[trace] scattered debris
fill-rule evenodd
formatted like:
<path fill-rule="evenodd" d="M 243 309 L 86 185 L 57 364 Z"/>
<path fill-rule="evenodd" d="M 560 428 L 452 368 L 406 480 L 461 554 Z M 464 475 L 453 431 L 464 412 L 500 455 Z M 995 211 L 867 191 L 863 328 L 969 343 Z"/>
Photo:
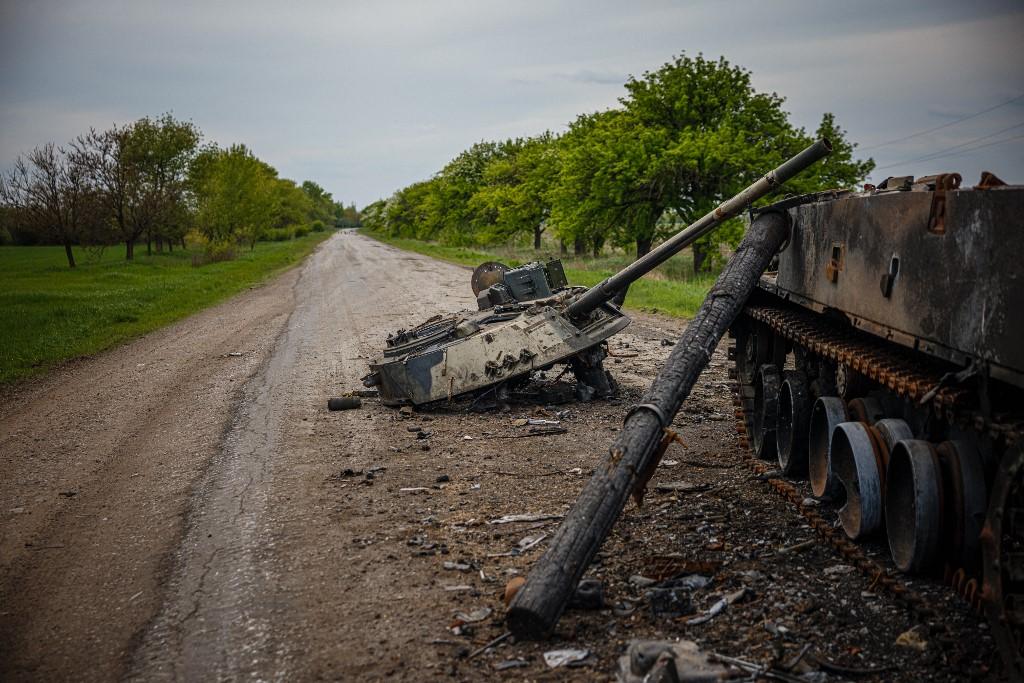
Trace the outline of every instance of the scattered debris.
<path fill-rule="evenodd" d="M 527 425 L 559 425 L 561 421 L 557 420 L 553 420 L 537 418 L 527 418 Z"/>
<path fill-rule="evenodd" d="M 723 597 L 718 601 L 703 615 L 690 619 L 685 622 L 688 625 L 696 625 L 708 622 L 725 609 L 729 605 L 734 603 L 743 597 L 747 591 L 746 587 L 741 587 L 740 589 Z"/>
<path fill-rule="evenodd" d="M 649 641 L 635 640 L 630 642 L 626 652 L 619 660 L 619 674 L 618 679 L 624 683 L 642 683 L 657 681 L 677 681 L 681 683 L 704 683 L 725 679 L 729 673 L 726 668 L 714 662 L 693 641 L 683 640 L 677 642 L 665 641 Z"/>
<path fill-rule="evenodd" d="M 525 522 L 529 522 L 544 521 L 561 519 L 563 515 L 545 514 L 511 514 L 488 521 L 487 524 L 501 524 Z"/>
<path fill-rule="evenodd" d="M 455 612 L 455 620 L 461 624 L 474 623 L 482 621 L 489 617 L 494 611 L 489 607 L 482 607 L 468 612 Z"/>
<path fill-rule="evenodd" d="M 404 487 L 399 489 L 400 492 L 413 493 L 417 493 L 428 492 L 432 489 L 425 487 Z"/>
<path fill-rule="evenodd" d="M 556 668 L 564 666 L 571 666 L 580 664 L 589 657 L 591 651 L 583 649 L 563 649 L 548 651 L 543 654 L 544 660 L 549 668 Z"/>
<path fill-rule="evenodd" d="M 528 666 L 528 661 L 521 659 L 512 659 L 494 663 L 493 668 L 497 671 L 502 671 L 515 668 L 520 668 Z"/>
<path fill-rule="evenodd" d="M 229 352 L 224 356 L 229 357 L 240 357 L 244 355 L 243 352 Z"/>
<path fill-rule="evenodd" d="M 894 643 L 898 646 L 903 647 L 923 652 L 928 648 L 928 642 L 921 636 L 921 626 L 916 626 L 899 635 Z"/>
<path fill-rule="evenodd" d="M 628 578 L 629 584 L 637 588 L 645 588 L 656 584 L 658 580 L 639 575 L 633 575 Z"/>
<path fill-rule="evenodd" d="M 777 552 L 781 555 L 802 552 L 815 546 L 817 543 L 816 539 L 811 539 L 781 548 Z"/>
<path fill-rule="evenodd" d="M 450 476 L 446 474 L 441 474 L 443 475 L 439 475 L 436 479 L 436 483 L 445 483 L 450 482 Z"/>
<path fill-rule="evenodd" d="M 605 605 L 604 600 L 604 589 L 601 581 L 593 578 L 582 579 L 574 592 L 568 607 L 583 610 L 596 610 L 603 609 Z"/>
<path fill-rule="evenodd" d="M 474 651 L 467 656 L 467 659 L 472 659 L 489 649 L 499 644 L 511 636 L 513 634 L 509 631 L 504 633 L 490 641 L 488 643 Z"/>
<path fill-rule="evenodd" d="M 360 408 L 362 404 L 362 402 L 360 398 L 352 396 L 347 396 L 341 397 L 330 398 L 328 401 L 328 409 L 331 411 L 336 411 Z"/>
<path fill-rule="evenodd" d="M 657 483 L 655 490 L 660 493 L 691 493 L 707 491 L 711 488 L 711 484 L 694 484 L 684 481 L 676 481 L 672 482 Z"/>
<path fill-rule="evenodd" d="M 825 568 L 822 572 L 825 576 L 833 576 L 846 574 L 854 572 L 856 569 L 853 565 L 837 564 Z"/>
<path fill-rule="evenodd" d="M 443 568 L 446 570 L 454 570 L 466 572 L 471 570 L 472 566 L 467 563 L 463 563 L 448 561 L 443 562 Z"/>

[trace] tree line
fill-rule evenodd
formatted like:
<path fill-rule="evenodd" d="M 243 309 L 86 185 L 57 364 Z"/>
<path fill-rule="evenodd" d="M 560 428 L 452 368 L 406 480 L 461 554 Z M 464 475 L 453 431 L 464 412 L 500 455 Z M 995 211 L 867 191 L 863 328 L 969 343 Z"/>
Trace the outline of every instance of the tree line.
<path fill-rule="evenodd" d="M 874 161 L 854 159 L 855 148 L 830 112 L 824 114 L 813 137 L 790 121 L 779 94 L 757 92 L 751 84 L 751 72 L 726 60 L 682 55 L 657 69 L 628 79 L 618 107 L 578 116 L 561 135 L 546 132 L 535 137 L 479 142 L 458 155 L 431 178 L 410 185 L 362 209 L 363 225 L 388 235 L 430 240 L 457 245 L 484 245 L 527 239 L 539 250 L 546 232 L 560 242 L 563 254 L 571 243 L 576 254 L 599 253 L 607 244 L 635 250 L 638 257 L 646 254 L 658 240 L 692 222 L 819 137 L 829 137 L 835 149 L 828 158 L 789 182 L 779 193 L 794 194 L 851 186 L 864 180 L 874 167 Z M 743 235 L 742 222 L 737 219 L 697 241 L 693 248 L 695 271 L 704 269 L 720 256 L 722 244 L 735 246 Z M 765 201 L 778 200 L 778 192 Z"/>
<path fill-rule="evenodd" d="M 147 254 L 186 246 L 185 235 L 193 229 L 204 238 L 208 251 L 223 257 L 236 245 L 245 244 L 254 249 L 256 241 L 287 239 L 331 226 L 359 226 L 359 215 L 354 205 L 345 206 L 317 184 L 307 180 L 300 185 L 284 177 L 240 143 L 223 148 L 213 143 L 202 144 L 202 134 L 192 122 L 178 120 L 166 114 L 99 131 L 94 128 L 65 145 L 45 144 L 18 158 L 0 180 L 0 242 L 57 244 L 64 246 L 70 268 L 76 267 L 72 246 L 123 244 L 127 261 L 134 258 L 136 245 L 145 242 Z"/>

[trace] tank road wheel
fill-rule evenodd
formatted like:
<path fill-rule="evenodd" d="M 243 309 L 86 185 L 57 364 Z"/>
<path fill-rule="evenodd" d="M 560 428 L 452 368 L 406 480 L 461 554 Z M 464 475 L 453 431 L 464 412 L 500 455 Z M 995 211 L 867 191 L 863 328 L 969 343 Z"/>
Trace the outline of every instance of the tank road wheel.
<path fill-rule="evenodd" d="M 995 640 L 1010 680 L 1024 680 L 1024 564 L 1024 447 L 1018 443 L 1004 454 L 994 482 L 988 509 L 987 521 L 981 535 L 984 568 L 983 599 Z"/>
<path fill-rule="evenodd" d="M 819 397 L 812 407 L 808 431 L 808 468 L 812 491 L 816 497 L 835 496 L 841 491 L 841 487 L 832 470 L 830 452 L 832 433 L 839 424 L 846 422 L 850 419 L 845 402 L 840 398 L 833 396 Z"/>
<path fill-rule="evenodd" d="M 885 503 L 885 519 L 890 550 L 894 564 L 904 573 L 922 573 L 934 566 L 934 561 L 939 553 L 942 533 L 942 477 L 939 459 L 932 444 L 924 440 L 907 439 L 897 443 L 891 455 L 886 478 Z"/>
<path fill-rule="evenodd" d="M 753 430 L 750 436 L 753 449 L 760 459 L 773 459 L 776 455 L 776 429 L 777 425 L 779 390 L 781 382 L 780 373 L 776 365 L 766 364 L 761 366 L 755 377 L 754 385 Z"/>
<path fill-rule="evenodd" d="M 780 468 L 786 477 L 801 477 L 807 474 L 807 428 L 811 405 L 809 398 L 807 376 L 801 371 L 787 371 L 779 393 L 777 426 L 776 431 L 776 449 Z"/>

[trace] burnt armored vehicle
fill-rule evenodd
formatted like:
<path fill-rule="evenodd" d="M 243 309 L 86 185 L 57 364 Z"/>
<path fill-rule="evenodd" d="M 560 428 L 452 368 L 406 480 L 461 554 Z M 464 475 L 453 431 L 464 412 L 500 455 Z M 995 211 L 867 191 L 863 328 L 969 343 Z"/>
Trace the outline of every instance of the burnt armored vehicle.
<path fill-rule="evenodd" d="M 531 373 L 560 364 L 569 366 L 577 378 L 576 394 L 581 398 L 606 395 L 613 391 L 613 381 L 601 364 L 606 354 L 605 340 L 628 325 L 631 319 L 610 301 L 623 289 L 703 235 L 829 153 L 829 141 L 821 139 L 621 271 L 590 289 L 568 285 L 560 262 L 532 263 L 512 270 L 495 263 L 485 263 L 474 272 L 472 283 L 480 311 L 435 316 L 417 327 L 389 335 L 382 357 L 370 364 L 370 373 L 362 379 L 365 386 L 376 387 L 385 404 L 426 404 L 493 389 L 497 393 L 507 392 L 530 377 Z"/>
<path fill-rule="evenodd" d="M 791 237 L 731 328 L 738 398 L 751 448 L 762 458 L 776 460 L 784 475 L 809 478 L 814 495 L 832 498 L 838 505 L 843 532 L 851 539 L 873 538 L 887 544 L 894 564 L 903 572 L 941 575 L 990 616 L 998 645 L 1015 681 L 1024 676 L 1024 449 L 1024 186 L 1008 186 L 986 172 L 977 186 L 962 188 L 959 174 L 891 178 L 862 192 L 827 192 L 777 203 L 791 217 Z"/>

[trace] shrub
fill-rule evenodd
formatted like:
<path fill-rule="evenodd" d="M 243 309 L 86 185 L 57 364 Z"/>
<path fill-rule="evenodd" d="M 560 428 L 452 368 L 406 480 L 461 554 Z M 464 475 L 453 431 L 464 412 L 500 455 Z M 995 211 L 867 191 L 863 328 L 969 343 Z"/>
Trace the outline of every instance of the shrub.
<path fill-rule="evenodd" d="M 320 220 L 314 220 L 312 223 L 310 228 L 312 232 L 323 232 L 326 228 L 324 223 Z"/>
<path fill-rule="evenodd" d="M 217 262 L 234 260 L 236 256 L 235 247 L 233 244 L 224 242 L 211 242 L 206 247 L 204 253 L 206 263 L 210 263 Z"/>
<path fill-rule="evenodd" d="M 295 227 L 294 234 L 296 238 L 303 237 L 309 234 L 312 229 L 308 226 L 304 226 L 300 225 Z"/>
<path fill-rule="evenodd" d="M 286 241 L 292 238 L 293 235 L 291 230 L 286 228 L 282 228 L 278 229 L 271 229 L 267 231 L 265 239 L 276 242 Z"/>

